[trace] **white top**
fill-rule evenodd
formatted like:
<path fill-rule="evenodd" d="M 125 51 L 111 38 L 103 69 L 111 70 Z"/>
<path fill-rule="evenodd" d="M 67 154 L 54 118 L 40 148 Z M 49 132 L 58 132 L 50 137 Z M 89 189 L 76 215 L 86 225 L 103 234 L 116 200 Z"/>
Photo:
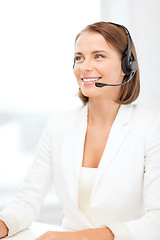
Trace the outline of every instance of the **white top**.
<path fill-rule="evenodd" d="M 51 184 L 54 184 L 55 189 L 64 211 L 64 217 L 62 222 L 62 226 L 72 231 L 76 231 L 85 229 L 100 228 L 105 226 L 109 228 L 115 236 L 115 240 L 152 240 L 160 240 L 160 153 L 160 114 L 153 111 L 148 110 L 136 105 L 129 104 L 127 105 L 121 105 L 111 129 L 96 175 L 90 198 L 90 215 L 91 221 L 79 210 L 78 201 L 79 174 L 80 167 L 82 163 L 84 144 L 87 127 L 87 105 L 76 109 L 54 114 L 52 119 L 48 123 L 39 142 L 33 163 L 26 177 L 21 191 L 17 194 L 16 199 L 9 204 L 3 211 L 0 211 L 0 218 L 6 223 L 9 228 L 9 237 L 30 226 L 37 217 L 40 209 Z"/>
<path fill-rule="evenodd" d="M 91 221 L 90 216 L 90 198 L 94 181 L 97 170 L 97 168 L 92 168 L 82 167 L 81 169 L 79 183 L 78 200 L 78 204 L 79 208 L 86 217 Z"/>

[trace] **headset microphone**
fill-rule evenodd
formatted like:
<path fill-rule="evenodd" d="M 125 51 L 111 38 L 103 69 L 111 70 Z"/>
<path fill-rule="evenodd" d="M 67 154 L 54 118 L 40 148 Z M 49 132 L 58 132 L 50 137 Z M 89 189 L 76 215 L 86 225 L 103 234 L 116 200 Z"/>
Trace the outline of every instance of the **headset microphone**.
<path fill-rule="evenodd" d="M 131 81 L 131 80 L 134 76 L 136 71 L 135 71 L 133 72 L 132 72 L 127 80 L 127 81 L 124 82 L 120 84 L 108 84 L 96 82 L 95 85 L 97 87 L 111 86 L 121 86 L 126 84 Z"/>

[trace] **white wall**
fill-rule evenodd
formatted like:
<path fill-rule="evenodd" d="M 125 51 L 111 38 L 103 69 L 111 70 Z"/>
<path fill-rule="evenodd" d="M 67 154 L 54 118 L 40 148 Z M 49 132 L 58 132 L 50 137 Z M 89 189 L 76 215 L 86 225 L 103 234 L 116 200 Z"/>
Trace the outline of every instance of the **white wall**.
<path fill-rule="evenodd" d="M 56 1 L 50 0 L 29 0 L 25 1 L 19 0 L 0 0 L 0 140 L 1 144 L 0 159 L 3 159 L 3 170 L 0 168 L 0 183 L 2 180 L 2 171 L 4 174 L 9 164 L 23 164 L 22 155 L 26 146 L 28 146 L 27 151 L 29 152 L 34 148 L 33 139 L 37 139 L 36 144 L 41 133 L 43 124 L 47 121 L 48 115 L 52 115 L 54 111 L 64 110 L 75 107 L 82 104 L 77 95 L 78 89 L 78 85 L 75 77 L 73 73 L 74 51 L 74 42 L 76 34 L 86 25 L 100 19 L 100 4 L 99 0 L 86 0 L 77 1 L 73 0 L 60 0 Z M 19 169 L 17 174 L 8 174 L 6 180 L 13 177 L 17 178 L 20 174 Z M 12 157 L 16 160 L 11 162 Z M 6 175 L 3 174 L 3 181 Z M 92 11 L 90 11 L 90 6 L 92 6 Z M 13 168 L 10 168 L 11 173 Z"/>
<path fill-rule="evenodd" d="M 127 27 L 130 32 L 136 47 L 138 58 L 140 70 L 141 84 L 141 91 L 140 96 L 137 103 L 142 105 L 153 109 L 160 110 L 160 78 L 159 74 L 160 62 L 159 58 L 160 54 L 160 0 L 133 0 L 135 1 L 127 0 L 101 0 L 101 20 L 116 22 L 121 24 Z"/>
<path fill-rule="evenodd" d="M 0 109 L 12 111 L 50 111 L 53 109 L 64 109 L 76 106 L 79 102 L 75 95 L 78 91 L 78 86 L 73 74 L 74 40 L 77 33 L 86 25 L 95 21 L 99 20 L 100 12 L 100 4 L 99 0 L 91 1 L 93 0 L 60 0 L 56 1 L 52 0 L 0 0 L 0 80 L 1 84 L 0 91 Z"/>

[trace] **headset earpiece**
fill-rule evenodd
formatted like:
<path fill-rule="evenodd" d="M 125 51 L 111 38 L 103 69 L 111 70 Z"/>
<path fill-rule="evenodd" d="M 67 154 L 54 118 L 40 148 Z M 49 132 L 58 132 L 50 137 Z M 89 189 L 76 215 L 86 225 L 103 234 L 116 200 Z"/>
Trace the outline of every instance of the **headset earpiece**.
<path fill-rule="evenodd" d="M 136 71 L 138 66 L 137 65 L 136 59 L 135 61 L 133 58 L 133 56 L 128 62 L 128 56 L 126 55 L 122 58 L 121 63 L 122 69 L 125 74 L 126 75 L 130 75 L 131 73 Z"/>
<path fill-rule="evenodd" d="M 134 59 L 131 63 L 131 70 L 132 72 L 136 72 L 138 67 L 136 59 L 135 61 Z"/>
<path fill-rule="evenodd" d="M 126 54 L 125 57 L 124 55 L 121 61 L 121 63 L 122 69 L 125 75 L 129 75 L 131 72 L 131 70 L 128 65 L 128 58 Z"/>

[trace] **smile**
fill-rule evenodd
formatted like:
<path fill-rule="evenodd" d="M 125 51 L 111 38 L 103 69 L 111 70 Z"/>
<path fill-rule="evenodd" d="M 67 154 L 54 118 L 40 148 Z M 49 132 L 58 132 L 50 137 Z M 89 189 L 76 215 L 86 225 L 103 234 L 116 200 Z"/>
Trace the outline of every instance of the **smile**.
<path fill-rule="evenodd" d="M 82 82 L 87 83 L 92 83 L 97 81 L 102 77 L 84 77 L 86 78 L 81 78 Z"/>

